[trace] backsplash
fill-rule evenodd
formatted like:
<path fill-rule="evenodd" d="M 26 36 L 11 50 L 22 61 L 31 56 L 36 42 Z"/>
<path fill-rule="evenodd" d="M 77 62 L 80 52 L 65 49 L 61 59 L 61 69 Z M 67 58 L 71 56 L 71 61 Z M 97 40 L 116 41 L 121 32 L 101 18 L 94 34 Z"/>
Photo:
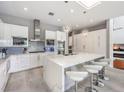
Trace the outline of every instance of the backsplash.
<path fill-rule="evenodd" d="M 27 51 L 30 52 L 40 51 L 44 51 L 44 42 L 29 42 L 29 46 Z"/>

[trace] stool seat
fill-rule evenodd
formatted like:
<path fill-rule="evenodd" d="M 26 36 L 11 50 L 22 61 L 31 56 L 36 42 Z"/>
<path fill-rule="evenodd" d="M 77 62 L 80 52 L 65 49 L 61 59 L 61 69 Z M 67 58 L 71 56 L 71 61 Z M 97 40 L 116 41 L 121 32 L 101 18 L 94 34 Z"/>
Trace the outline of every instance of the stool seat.
<path fill-rule="evenodd" d="M 84 65 L 84 66 L 88 72 L 93 73 L 94 73 L 94 74 L 99 72 L 103 67 L 98 65 Z"/>
<path fill-rule="evenodd" d="M 106 58 L 102 59 L 99 59 L 99 62 L 107 62 L 109 64 L 111 60 L 112 59 Z"/>
<path fill-rule="evenodd" d="M 92 62 L 92 64 L 102 66 L 108 66 L 108 63 L 106 62 L 98 62 L 94 61 L 96 62 Z"/>
<path fill-rule="evenodd" d="M 88 75 L 88 72 L 84 72 L 76 71 L 67 71 L 66 74 L 71 80 L 76 81 L 81 81 L 85 79 Z"/>

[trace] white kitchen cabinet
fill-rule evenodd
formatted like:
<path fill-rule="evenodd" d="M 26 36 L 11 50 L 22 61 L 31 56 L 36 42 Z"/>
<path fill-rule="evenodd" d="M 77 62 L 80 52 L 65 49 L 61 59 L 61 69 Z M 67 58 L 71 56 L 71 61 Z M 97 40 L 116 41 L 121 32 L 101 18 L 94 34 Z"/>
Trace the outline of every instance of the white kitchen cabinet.
<path fill-rule="evenodd" d="M 31 67 L 38 67 L 43 65 L 43 58 L 42 54 L 38 53 L 36 54 L 31 54 L 30 57 L 30 63 Z"/>
<path fill-rule="evenodd" d="M 100 29 L 102 30 L 98 30 L 89 32 L 88 33 L 87 35 L 83 35 L 83 33 L 74 35 L 74 51 L 77 52 L 84 52 L 93 53 L 102 54 L 106 56 L 106 29 Z"/>
<path fill-rule="evenodd" d="M 5 88 L 8 80 L 9 75 L 8 71 L 9 67 L 8 64 L 9 66 L 9 60 L 6 61 L 1 64 L 0 65 L 0 92 L 4 91 Z"/>
<path fill-rule="evenodd" d="M 74 50 L 75 52 L 79 52 L 83 51 L 82 48 L 83 48 L 82 41 L 82 34 L 78 34 L 74 35 Z"/>
<path fill-rule="evenodd" d="M 66 41 L 66 32 L 62 32 L 62 33 L 61 37 L 62 41 Z"/>
<path fill-rule="evenodd" d="M 61 41 L 62 37 L 62 32 L 58 31 L 57 32 L 57 41 Z"/>
<path fill-rule="evenodd" d="M 69 36 L 69 46 L 72 46 L 72 36 Z"/>
<path fill-rule="evenodd" d="M 24 26 L 14 25 L 12 25 L 12 37 L 17 37 L 28 38 L 28 27 Z"/>
<path fill-rule="evenodd" d="M 122 17 L 117 17 L 113 19 L 113 30 L 117 30 L 124 29 L 124 16 L 120 16 Z"/>
<path fill-rule="evenodd" d="M 123 36 L 124 32 L 124 16 L 119 16 L 121 17 L 117 17 L 113 19 L 113 29 L 111 33 L 112 33 L 111 36 L 113 37 L 111 37 L 113 41 L 114 44 L 123 44 L 124 42 L 124 38 L 123 40 L 124 34 Z"/>
<path fill-rule="evenodd" d="M 0 23 L 0 39 L 1 41 L 4 37 L 4 23 Z"/>
<path fill-rule="evenodd" d="M 113 31 L 112 36 L 114 45 L 115 44 L 124 44 L 124 29 L 119 29 L 121 30 L 117 30 Z"/>
<path fill-rule="evenodd" d="M 13 44 L 13 37 L 18 37 L 27 38 L 27 43 L 28 41 L 28 28 L 29 27 L 16 25 L 4 23 L 0 23 L 0 41 L 1 39 L 0 43 L 0 47 L 4 46 L 2 47 L 11 46 L 12 48 Z"/>
<path fill-rule="evenodd" d="M 45 35 L 46 40 L 47 39 L 51 39 L 55 40 L 56 38 L 56 31 L 50 31 L 46 30 Z"/>
<path fill-rule="evenodd" d="M 11 73 L 25 70 L 37 67 L 42 66 L 43 66 L 43 58 L 42 54 L 38 53 L 33 53 L 35 54 L 31 53 L 33 54 L 26 54 L 22 55 L 24 54 L 20 55 L 17 55 L 11 56 L 11 61 L 10 68 L 9 72 Z"/>
<path fill-rule="evenodd" d="M 18 58 L 18 70 L 21 70 L 19 71 L 24 70 L 25 70 L 30 68 L 30 64 L 29 60 L 30 62 L 29 57 L 30 59 L 29 55 L 18 55 L 17 58 L 18 56 L 17 60 Z"/>
<path fill-rule="evenodd" d="M 0 36 L 1 40 L 10 40 L 11 39 L 12 27 L 10 24 L 2 23 L 0 23 Z"/>
<path fill-rule="evenodd" d="M 57 39 L 56 37 L 57 41 L 63 41 L 61 42 L 66 41 L 66 32 L 59 31 L 55 32 L 58 33 L 56 35 Z"/>
<path fill-rule="evenodd" d="M 10 74 L 12 72 L 16 72 L 28 69 L 30 68 L 29 55 L 18 55 L 16 56 L 17 55 L 11 57 L 10 72 L 9 70 Z"/>

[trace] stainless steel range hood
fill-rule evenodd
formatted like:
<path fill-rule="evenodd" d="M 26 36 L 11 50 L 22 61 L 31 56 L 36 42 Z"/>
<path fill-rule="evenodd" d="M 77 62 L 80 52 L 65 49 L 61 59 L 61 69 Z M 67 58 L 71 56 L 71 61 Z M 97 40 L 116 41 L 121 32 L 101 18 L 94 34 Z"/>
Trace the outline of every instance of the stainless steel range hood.
<path fill-rule="evenodd" d="M 35 42 L 39 42 L 44 40 L 41 40 L 41 33 L 40 24 L 40 20 L 36 19 L 35 18 L 33 22 L 34 24 L 34 38 L 29 41 Z"/>

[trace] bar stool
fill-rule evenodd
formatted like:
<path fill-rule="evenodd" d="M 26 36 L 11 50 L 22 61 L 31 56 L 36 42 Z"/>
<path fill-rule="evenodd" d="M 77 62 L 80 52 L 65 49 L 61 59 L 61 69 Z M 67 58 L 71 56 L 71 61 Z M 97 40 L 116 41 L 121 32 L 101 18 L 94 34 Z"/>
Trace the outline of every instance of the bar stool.
<path fill-rule="evenodd" d="M 93 64 L 104 66 L 103 67 L 102 71 L 101 69 L 101 74 L 100 78 L 104 80 L 109 80 L 109 77 L 105 76 L 105 68 L 109 65 L 111 60 L 107 58 L 103 59 L 98 60 L 98 62 L 93 62 Z"/>
<path fill-rule="evenodd" d="M 88 72 L 78 71 L 66 71 L 66 74 L 71 80 L 75 81 L 75 93 L 77 91 L 78 83 L 79 82 L 83 80 L 88 76 Z"/>
<path fill-rule="evenodd" d="M 106 62 L 98 62 L 94 61 L 96 62 L 92 61 L 90 62 L 94 65 L 102 66 L 102 68 L 97 75 L 97 81 L 95 85 L 101 87 L 105 86 L 104 85 L 104 83 L 103 82 L 98 79 L 100 78 L 101 80 L 104 76 L 103 71 L 106 65 L 107 67 L 108 63 Z"/>
<path fill-rule="evenodd" d="M 90 77 L 90 87 L 88 87 L 88 91 L 91 92 L 96 92 L 98 91 L 94 88 L 93 83 L 94 83 L 93 80 L 94 80 L 93 75 L 96 74 L 97 75 L 102 68 L 102 66 L 94 65 L 84 65 L 84 68 L 89 72 L 91 76 Z"/>

